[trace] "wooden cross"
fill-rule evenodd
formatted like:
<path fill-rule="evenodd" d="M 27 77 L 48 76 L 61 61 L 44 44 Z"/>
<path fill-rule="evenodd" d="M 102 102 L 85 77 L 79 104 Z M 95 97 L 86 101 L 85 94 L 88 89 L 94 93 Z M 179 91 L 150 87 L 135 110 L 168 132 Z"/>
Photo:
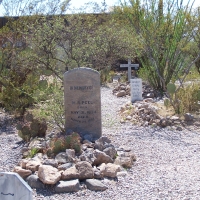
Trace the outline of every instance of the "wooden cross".
<path fill-rule="evenodd" d="M 128 67 L 128 81 L 130 81 L 131 77 L 131 68 L 134 67 L 134 70 L 138 70 L 139 68 L 139 64 L 131 64 L 131 59 L 128 59 L 128 64 L 120 64 L 120 68 Z"/>

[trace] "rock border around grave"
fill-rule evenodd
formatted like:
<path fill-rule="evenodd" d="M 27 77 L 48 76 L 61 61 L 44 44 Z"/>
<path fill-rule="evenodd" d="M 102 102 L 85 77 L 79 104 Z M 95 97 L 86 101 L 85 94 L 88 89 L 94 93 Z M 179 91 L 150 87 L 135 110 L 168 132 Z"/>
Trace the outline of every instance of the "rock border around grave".
<path fill-rule="evenodd" d="M 31 187 L 37 189 L 41 188 L 45 188 L 45 185 L 53 185 L 57 193 L 64 192 L 76 192 L 85 187 L 80 186 L 80 181 L 84 183 L 89 190 L 100 191 L 105 191 L 108 187 L 101 182 L 105 178 L 110 178 L 112 179 L 117 177 L 119 172 L 123 171 L 123 168 L 131 168 L 136 160 L 136 158 L 132 151 L 122 147 L 116 148 L 112 145 L 111 140 L 107 137 L 103 136 L 94 142 L 83 140 L 81 144 L 81 153 L 75 155 L 75 151 L 72 149 L 68 149 L 64 152 L 58 153 L 54 158 L 50 158 L 45 154 L 40 153 L 36 154 L 33 158 L 26 158 L 21 160 L 18 167 L 17 165 L 13 170 L 24 178 Z M 72 157 L 69 159 L 67 158 Z"/>

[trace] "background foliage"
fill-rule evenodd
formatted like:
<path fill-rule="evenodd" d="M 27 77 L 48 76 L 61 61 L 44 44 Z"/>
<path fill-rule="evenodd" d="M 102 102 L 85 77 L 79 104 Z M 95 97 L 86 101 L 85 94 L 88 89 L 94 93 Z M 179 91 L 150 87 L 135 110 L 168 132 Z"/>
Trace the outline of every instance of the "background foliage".
<path fill-rule="evenodd" d="M 167 91 L 167 84 L 179 82 L 179 87 L 176 87 L 175 93 L 179 94 L 185 89 L 183 84 L 187 77 L 191 69 L 195 72 L 199 72 L 200 55 L 199 52 L 200 45 L 199 24 L 199 10 L 193 10 L 189 3 L 184 7 L 183 1 L 155 0 L 146 1 L 132 0 L 128 2 L 124 2 L 110 13 L 106 13 L 106 6 L 104 3 L 102 7 L 95 6 L 95 11 L 91 14 L 81 13 L 63 15 L 69 5 L 69 1 L 48 1 L 48 6 L 44 7 L 43 1 L 27 1 L 27 5 L 21 1 L 4 0 L 3 3 L 6 8 L 7 24 L 0 29 L 0 36 L 3 40 L 0 53 L 0 103 L 6 110 L 15 111 L 23 115 L 28 108 L 32 108 L 37 116 L 45 119 L 51 123 L 56 121 L 57 126 L 63 131 L 63 73 L 67 70 L 77 67 L 91 67 L 101 72 L 102 81 L 109 81 L 119 67 L 121 62 L 131 58 L 133 62 L 139 62 L 142 67 L 139 72 L 140 76 L 149 82 L 155 89 L 160 91 L 168 96 L 172 105 L 176 107 L 178 100 L 175 94 L 176 98 Z M 15 12 L 21 17 L 16 18 L 10 17 L 14 11 L 12 6 L 16 6 Z M 86 6 L 94 7 L 93 3 Z M 192 68 L 195 64 L 197 68 Z"/>

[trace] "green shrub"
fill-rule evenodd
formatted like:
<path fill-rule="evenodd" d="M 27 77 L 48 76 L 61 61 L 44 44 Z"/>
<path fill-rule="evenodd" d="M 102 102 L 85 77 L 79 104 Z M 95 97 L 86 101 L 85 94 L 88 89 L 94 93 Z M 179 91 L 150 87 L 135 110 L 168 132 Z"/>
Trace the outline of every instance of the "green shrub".
<path fill-rule="evenodd" d="M 193 83 L 189 85 L 188 85 L 183 88 L 180 89 L 177 93 L 177 97 L 179 104 L 178 106 L 179 108 L 180 113 L 184 114 L 184 113 L 197 111 L 198 110 L 200 109 L 200 103 L 199 105 L 200 97 L 200 83 Z"/>
<path fill-rule="evenodd" d="M 44 95 L 44 101 L 39 101 L 41 102 L 39 103 L 37 103 L 32 111 L 33 115 L 40 119 L 45 119 L 49 126 L 49 128 L 57 126 L 60 130 L 62 132 L 64 132 L 64 126 L 65 122 L 64 117 L 64 93 L 62 85 L 62 83 L 58 82 L 55 79 L 54 82 L 51 84 L 50 84 L 48 88 L 43 94 L 39 93 L 38 97 L 41 100 L 41 95 Z"/>
<path fill-rule="evenodd" d="M 33 158 L 39 151 L 40 150 L 36 148 L 32 148 L 29 152 L 29 153 L 28 157 Z"/>

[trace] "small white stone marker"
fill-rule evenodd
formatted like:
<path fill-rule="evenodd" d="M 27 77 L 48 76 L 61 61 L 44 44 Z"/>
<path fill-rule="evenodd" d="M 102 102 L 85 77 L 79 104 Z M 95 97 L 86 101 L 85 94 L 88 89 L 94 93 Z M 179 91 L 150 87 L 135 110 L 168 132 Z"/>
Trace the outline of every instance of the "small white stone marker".
<path fill-rule="evenodd" d="M 0 172 L 0 200 L 32 200 L 32 190 L 28 184 L 16 173 L 10 172 Z"/>
<path fill-rule="evenodd" d="M 131 101 L 132 103 L 136 101 L 140 101 L 143 100 L 142 95 L 142 79 L 138 78 L 134 78 L 136 79 L 130 79 L 131 91 Z"/>
<path fill-rule="evenodd" d="M 131 77 L 131 68 L 134 68 L 134 70 L 138 70 L 139 68 L 139 64 L 131 64 L 131 59 L 128 59 L 128 64 L 120 64 L 120 68 L 123 68 L 128 67 L 128 81 L 130 81 Z"/>

